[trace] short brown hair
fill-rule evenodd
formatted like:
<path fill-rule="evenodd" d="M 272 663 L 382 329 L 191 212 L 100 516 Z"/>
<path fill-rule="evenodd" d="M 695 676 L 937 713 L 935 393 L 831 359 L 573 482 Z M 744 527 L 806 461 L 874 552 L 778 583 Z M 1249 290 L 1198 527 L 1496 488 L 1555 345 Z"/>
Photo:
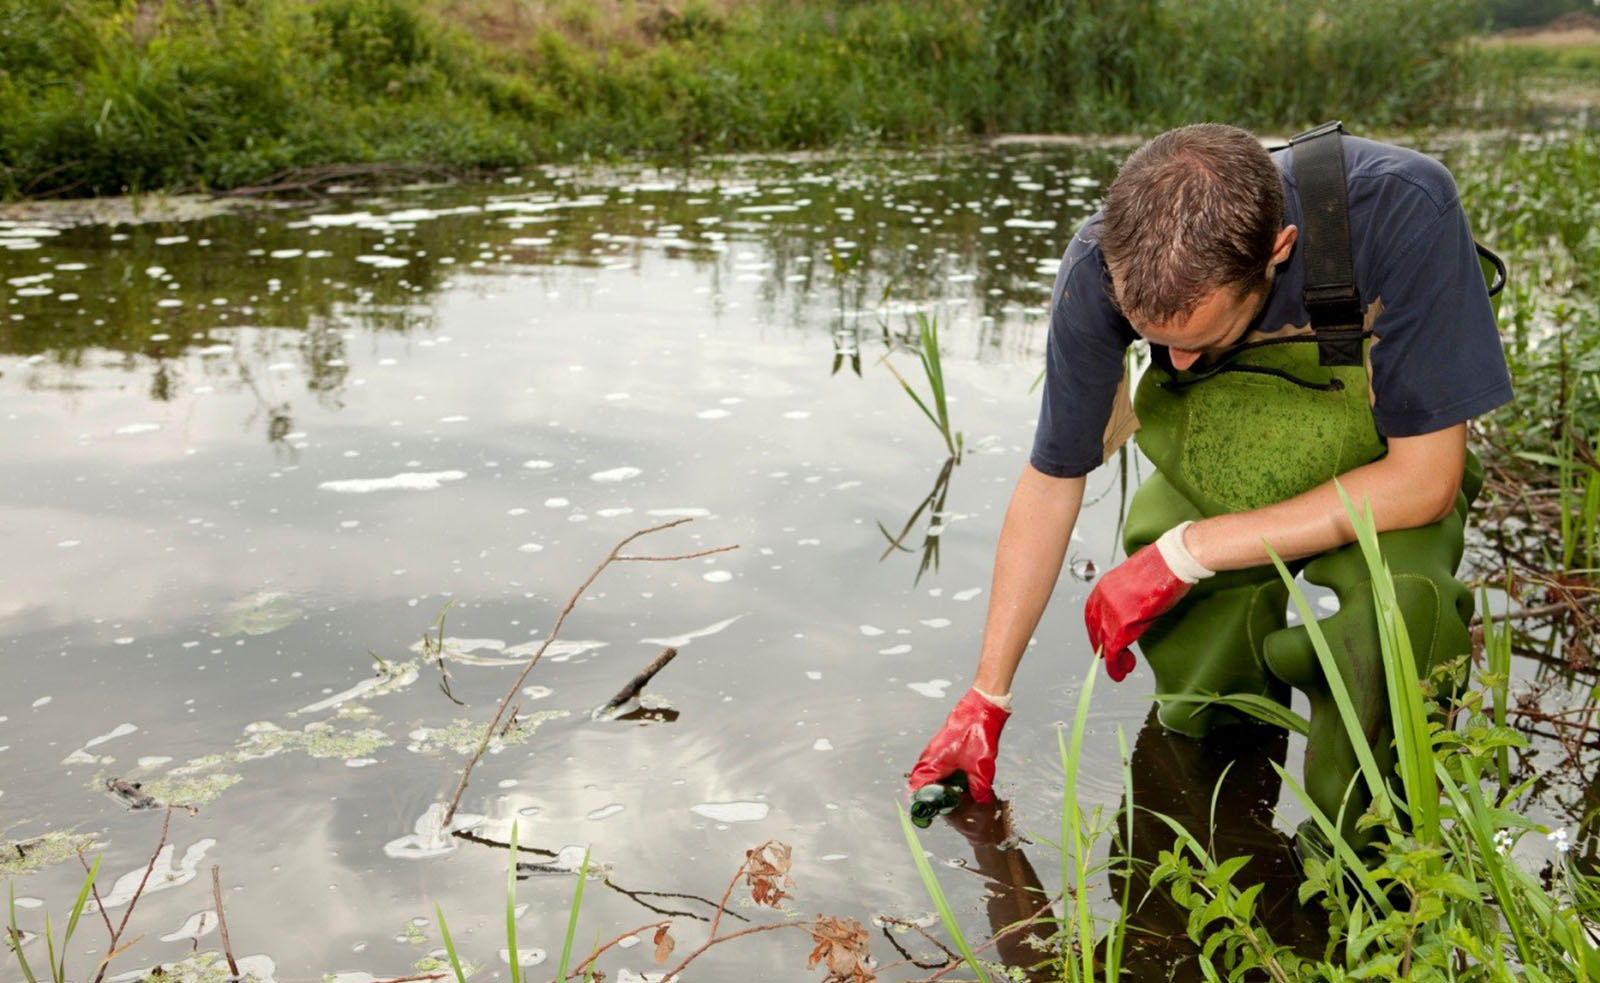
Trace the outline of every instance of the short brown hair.
<path fill-rule="evenodd" d="M 1160 134 L 1135 152 L 1124 164 L 1105 195 L 1098 239 L 1109 266 L 1114 270 L 1113 299 L 1129 319 L 1160 324 L 1191 313 L 1210 291 L 1230 285 L 1243 293 L 1263 286 L 1283 214 L 1283 176 L 1255 135 L 1228 125 L 1208 123 L 1187 126 Z"/>

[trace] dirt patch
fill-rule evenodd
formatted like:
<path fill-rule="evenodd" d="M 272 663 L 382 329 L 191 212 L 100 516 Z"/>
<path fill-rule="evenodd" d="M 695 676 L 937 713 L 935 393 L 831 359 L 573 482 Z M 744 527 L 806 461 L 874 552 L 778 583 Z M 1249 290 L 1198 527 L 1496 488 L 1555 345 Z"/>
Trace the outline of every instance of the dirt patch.
<path fill-rule="evenodd" d="M 1485 39 L 1484 44 L 1492 45 L 1512 44 L 1556 48 L 1600 46 L 1600 17 L 1581 11 L 1574 11 L 1563 15 L 1544 25 L 1509 29 L 1497 33 Z"/>
<path fill-rule="evenodd" d="M 439 8 L 440 20 L 461 27 L 484 44 L 505 50 L 522 50 L 544 30 L 600 52 L 616 46 L 645 47 L 677 34 L 716 24 L 737 8 L 750 6 L 753 0 L 706 0 L 691 12 L 674 0 L 486 0 L 450 0 Z"/>
<path fill-rule="evenodd" d="M 20 201 L 0 204 L 0 220 L 27 223 L 41 223 L 54 227 L 101 224 L 139 224 L 151 222 L 179 222 L 205 218 L 238 210 L 263 207 L 260 202 L 219 199 L 204 195 L 148 195 L 135 198 L 124 196 L 77 199 Z"/>

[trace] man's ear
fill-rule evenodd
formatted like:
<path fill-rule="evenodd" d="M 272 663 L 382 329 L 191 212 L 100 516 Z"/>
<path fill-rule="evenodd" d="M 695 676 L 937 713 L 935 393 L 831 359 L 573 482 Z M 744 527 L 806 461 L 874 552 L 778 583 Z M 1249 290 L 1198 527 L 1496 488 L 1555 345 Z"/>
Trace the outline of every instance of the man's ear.
<path fill-rule="evenodd" d="M 1276 266 L 1287 260 L 1298 237 L 1298 228 L 1294 225 L 1286 225 L 1280 231 L 1275 239 L 1271 261 L 1271 265 Z"/>

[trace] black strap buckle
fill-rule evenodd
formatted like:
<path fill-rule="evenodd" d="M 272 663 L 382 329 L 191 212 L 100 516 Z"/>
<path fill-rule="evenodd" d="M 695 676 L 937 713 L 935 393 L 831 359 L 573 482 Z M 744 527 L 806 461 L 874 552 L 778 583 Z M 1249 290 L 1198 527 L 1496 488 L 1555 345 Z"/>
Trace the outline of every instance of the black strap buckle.
<path fill-rule="evenodd" d="M 1355 284 L 1326 284 L 1307 287 L 1304 292 L 1304 302 L 1311 316 L 1312 323 L 1320 328 L 1325 325 L 1330 326 L 1362 325 L 1363 317 L 1361 299 Z"/>

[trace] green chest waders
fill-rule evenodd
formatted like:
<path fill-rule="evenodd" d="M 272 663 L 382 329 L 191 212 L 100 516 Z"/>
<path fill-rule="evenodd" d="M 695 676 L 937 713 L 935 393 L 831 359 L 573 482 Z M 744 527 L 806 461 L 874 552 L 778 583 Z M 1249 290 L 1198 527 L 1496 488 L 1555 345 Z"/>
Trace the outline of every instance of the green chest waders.
<path fill-rule="evenodd" d="M 1142 378 L 1135 394 L 1139 447 L 1159 470 L 1136 491 L 1123 537 L 1130 554 L 1180 522 L 1261 507 L 1290 498 L 1383 455 L 1385 447 L 1374 427 L 1364 366 L 1321 366 L 1315 340 L 1270 342 L 1240 351 L 1207 375 L 1153 366 Z M 1358 764 L 1304 627 L 1286 627 L 1287 590 L 1272 565 L 1220 573 L 1197 584 L 1174 609 L 1148 629 L 1138 644 L 1156 677 L 1158 693 L 1179 695 L 1256 694 L 1287 704 L 1291 686 L 1307 693 L 1312 711 L 1303 780 L 1313 801 L 1355 841 L 1355 820 L 1370 799 L 1358 784 L 1343 804 Z M 1455 511 L 1439 523 L 1379 535 L 1421 673 L 1470 650 L 1471 592 L 1453 576 L 1463 552 L 1463 520 L 1481 482 L 1481 471 L 1470 453 Z M 1308 582 L 1329 587 L 1338 596 L 1339 610 L 1321 622 L 1380 768 L 1393 774 L 1392 733 L 1369 575 L 1358 545 L 1352 544 L 1299 563 Z M 1222 706 L 1169 701 L 1160 706 L 1159 718 L 1165 727 L 1195 737 L 1240 717 Z"/>

